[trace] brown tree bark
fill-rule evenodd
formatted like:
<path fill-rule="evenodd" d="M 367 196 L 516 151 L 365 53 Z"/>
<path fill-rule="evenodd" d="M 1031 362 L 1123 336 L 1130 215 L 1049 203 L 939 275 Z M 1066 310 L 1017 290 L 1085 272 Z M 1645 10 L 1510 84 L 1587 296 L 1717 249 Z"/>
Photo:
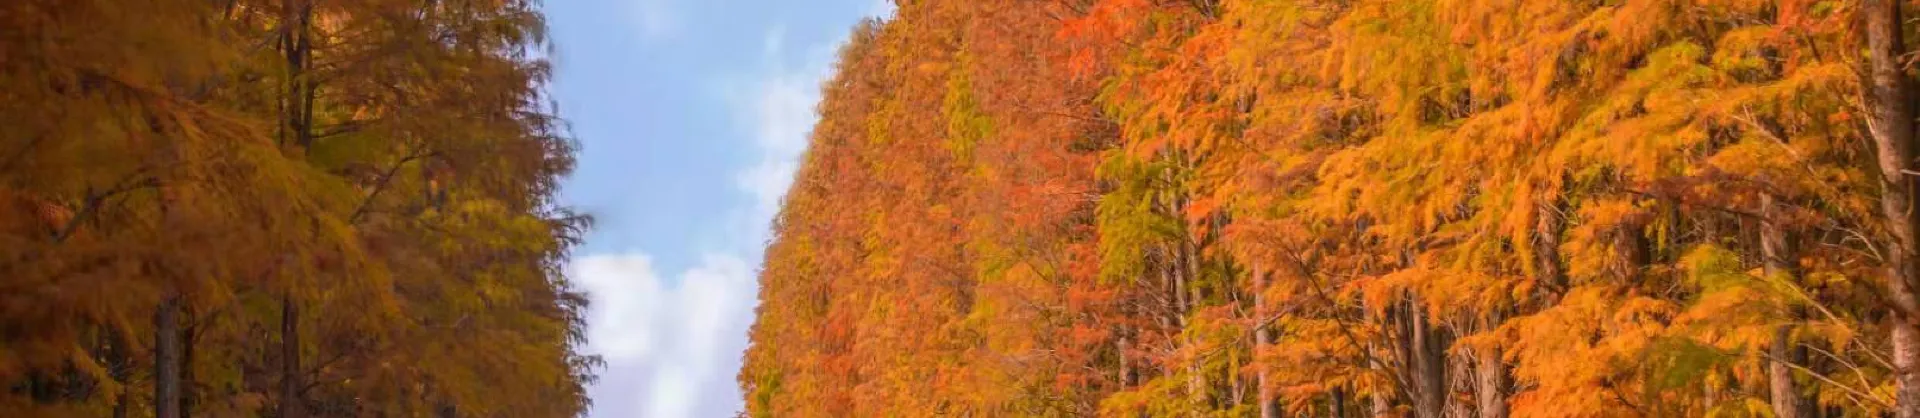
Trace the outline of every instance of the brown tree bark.
<path fill-rule="evenodd" d="M 161 303 L 154 315 L 155 339 L 154 378 L 154 405 L 156 418 L 180 418 L 181 385 L 181 330 L 178 321 L 180 302 L 179 297 L 173 296 Z"/>
<path fill-rule="evenodd" d="M 191 418 L 198 394 L 196 389 L 194 372 L 195 350 L 199 328 L 191 312 L 187 312 L 189 324 L 185 326 L 181 341 L 181 359 L 180 363 L 181 373 L 181 397 L 179 414 L 181 418 Z"/>
<path fill-rule="evenodd" d="M 313 11 L 313 0 L 283 0 L 282 5 L 281 47 L 287 64 L 288 77 L 283 106 L 285 122 L 283 144 L 289 135 L 303 153 L 310 147 L 314 138 L 312 129 L 315 88 L 307 69 L 311 66 L 312 43 L 311 22 Z M 281 382 L 279 408 L 280 418 L 305 418 L 306 412 L 303 396 L 304 384 L 300 358 L 299 305 L 289 290 L 282 295 L 281 354 Z"/>
<path fill-rule="evenodd" d="M 1260 418 L 1279 418 L 1281 413 L 1280 406 L 1272 396 L 1269 380 L 1263 362 L 1257 360 L 1261 350 L 1273 343 L 1273 331 L 1266 322 L 1268 313 L 1263 295 L 1268 286 L 1269 278 L 1267 272 L 1255 264 L 1252 270 L 1252 286 L 1255 326 L 1254 331 L 1255 343 L 1253 352 L 1256 360 L 1252 363 L 1256 369 L 1256 400 Z"/>
<path fill-rule="evenodd" d="M 132 398 L 130 377 L 132 369 L 131 356 L 128 351 L 128 343 L 119 329 L 105 328 L 106 349 L 105 354 L 108 360 L 108 374 L 120 388 L 117 392 L 111 395 L 115 398 L 111 414 L 112 418 L 126 418 L 130 414 Z"/>
<path fill-rule="evenodd" d="M 1448 375 L 1448 357 L 1445 350 L 1448 342 L 1444 332 L 1430 325 L 1423 306 L 1416 295 L 1408 294 L 1388 312 L 1388 321 L 1395 334 L 1392 343 L 1398 370 L 1389 371 L 1399 374 L 1401 382 L 1406 382 L 1405 394 L 1415 416 L 1422 418 L 1439 418 L 1445 416 L 1449 384 Z"/>
<path fill-rule="evenodd" d="M 1344 384 L 1333 388 L 1329 396 L 1329 416 L 1333 418 L 1346 418 L 1346 392 Z"/>
<path fill-rule="evenodd" d="M 311 21 L 313 5 L 310 0 L 283 0 L 282 5 L 281 46 L 287 66 L 287 77 L 282 106 L 287 125 L 283 127 L 283 132 L 290 134 L 295 145 L 304 150 L 310 147 L 313 139 L 312 128 L 314 93 L 314 83 L 306 72 L 311 64 Z M 283 143 L 289 138 L 282 136 Z"/>
<path fill-rule="evenodd" d="M 1452 373 L 1448 373 L 1448 386 L 1446 394 L 1462 394 L 1475 393 L 1478 384 L 1477 376 L 1466 371 L 1475 370 L 1476 358 L 1473 352 L 1460 352 L 1458 353 L 1447 353 L 1447 364 Z M 1476 418 L 1477 398 L 1467 398 L 1456 396 L 1447 396 L 1443 393 L 1444 409 L 1444 416 L 1451 418 Z"/>
<path fill-rule="evenodd" d="M 1507 403 L 1508 392 L 1512 384 L 1509 365 L 1502 358 L 1500 350 L 1496 348 L 1476 350 L 1475 373 L 1475 391 L 1478 416 L 1484 418 L 1505 418 L 1509 416 L 1509 407 Z"/>
<path fill-rule="evenodd" d="M 1130 347 L 1130 342 L 1125 330 L 1123 329 L 1115 344 L 1116 355 L 1118 359 L 1119 367 L 1117 379 L 1122 390 L 1134 386 L 1135 375 L 1128 354 Z"/>
<path fill-rule="evenodd" d="M 1442 332 L 1431 325 L 1423 307 L 1416 296 L 1410 295 L 1405 313 L 1410 337 L 1406 342 L 1411 353 L 1409 366 L 1410 380 L 1417 390 L 1411 391 L 1416 415 L 1422 418 L 1437 418 L 1443 416 L 1446 404 L 1448 383 L 1448 360 L 1445 350 L 1448 344 Z"/>
<path fill-rule="evenodd" d="M 280 406 L 281 418 L 305 418 L 305 408 L 303 396 L 303 372 L 301 367 L 300 336 L 298 324 L 299 306 L 292 296 L 286 294 L 282 301 L 283 313 L 281 335 L 282 378 L 281 383 Z"/>
<path fill-rule="evenodd" d="M 1799 309 L 1790 309 L 1787 323 L 1776 328 L 1768 350 L 1768 374 L 1771 405 L 1777 418 L 1815 418 L 1814 402 L 1800 391 L 1794 378 L 1794 371 L 1790 364 L 1807 365 L 1807 350 L 1792 341 L 1793 332 L 1803 317 Z M 1763 193 L 1761 201 L 1763 218 L 1760 230 L 1760 238 L 1764 274 L 1772 278 L 1794 281 L 1799 275 L 1794 261 L 1797 256 L 1790 237 L 1776 218 L 1779 214 L 1778 207 L 1772 195 Z"/>
<path fill-rule="evenodd" d="M 1909 81 L 1902 68 L 1901 58 L 1905 52 L 1900 3 L 1892 0 L 1863 0 L 1860 6 L 1865 25 L 1868 54 L 1864 96 L 1868 112 L 1867 127 L 1874 143 L 1883 186 L 1880 201 L 1887 230 L 1894 238 L 1883 247 L 1888 263 L 1885 281 L 1888 301 L 1893 309 L 1891 358 L 1896 374 L 1896 406 L 1894 415 L 1900 418 L 1920 418 L 1920 369 L 1920 331 L 1915 314 L 1920 311 L 1920 295 L 1916 295 L 1915 272 L 1916 226 L 1920 221 L 1915 212 L 1916 184 L 1907 173 L 1913 162 L 1914 125 Z"/>
<path fill-rule="evenodd" d="M 1370 417 L 1388 417 L 1392 410 L 1392 392 L 1376 390 L 1371 396 Z"/>

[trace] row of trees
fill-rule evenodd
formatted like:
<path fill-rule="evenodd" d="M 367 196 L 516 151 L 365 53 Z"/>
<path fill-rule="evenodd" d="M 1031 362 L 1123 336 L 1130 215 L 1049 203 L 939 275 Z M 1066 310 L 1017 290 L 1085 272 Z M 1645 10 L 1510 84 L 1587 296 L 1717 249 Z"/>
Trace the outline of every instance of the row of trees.
<path fill-rule="evenodd" d="M 315 416 L 565 417 L 581 414 L 588 404 L 583 387 L 598 359 L 578 354 L 585 298 L 569 290 L 559 266 L 588 221 L 555 205 L 556 180 L 571 169 L 573 146 L 544 96 L 543 18 L 531 0 L 23 0 L 0 2 L 0 278 L 0 415 L 64 417 Z"/>
<path fill-rule="evenodd" d="M 1889 0 L 1188 0 L 934 1 L 901 1 L 898 16 L 858 27 L 821 104 L 822 120 L 779 220 L 762 277 L 762 304 L 740 379 L 752 416 L 1635 416 L 1920 417 L 1920 270 L 1910 38 L 1920 27 L 1902 18 L 1906 3 Z"/>

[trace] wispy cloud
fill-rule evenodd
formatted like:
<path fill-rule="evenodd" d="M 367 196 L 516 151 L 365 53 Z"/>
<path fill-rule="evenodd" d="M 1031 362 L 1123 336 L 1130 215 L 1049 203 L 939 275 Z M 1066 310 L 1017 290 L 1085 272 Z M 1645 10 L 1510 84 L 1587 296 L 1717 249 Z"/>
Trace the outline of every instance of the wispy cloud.
<path fill-rule="evenodd" d="M 647 41 L 657 41 L 668 40 L 680 33 L 684 26 L 684 17 L 680 13 L 680 8 L 671 0 L 634 0 L 630 11 L 633 15 L 633 23 L 641 39 Z"/>
<path fill-rule="evenodd" d="M 743 405 L 735 380 L 758 299 L 755 267 L 769 233 L 768 227 L 791 183 L 817 117 L 820 86 L 831 75 L 833 58 L 846 37 L 815 44 L 790 47 L 784 27 L 776 26 L 763 32 L 760 65 L 744 74 L 736 74 L 721 90 L 741 136 L 747 162 L 732 173 L 735 191 L 748 198 L 742 207 L 725 209 L 712 220 L 722 223 L 720 251 L 708 253 L 695 266 L 677 274 L 662 274 L 652 255 L 644 251 L 578 256 L 569 266 L 569 275 L 594 298 L 589 329 L 590 351 L 602 355 L 608 363 L 593 391 L 595 418 L 728 418 Z M 635 0 L 640 35 L 654 41 L 669 39 L 683 29 L 672 0 Z M 881 0 L 868 12 L 875 16 L 891 15 L 892 4 Z"/>
<path fill-rule="evenodd" d="M 820 86 L 830 75 L 833 53 L 840 42 L 810 46 L 801 52 L 797 65 L 790 56 L 783 27 L 775 27 L 763 36 L 763 69 L 746 89 L 734 89 L 735 118 L 753 128 L 754 147 L 758 157 L 757 162 L 739 173 L 736 180 L 740 187 L 755 199 L 754 218 L 763 224 L 774 215 L 782 198 L 790 184 L 799 159 L 807 144 L 810 131 L 817 120 L 816 106 L 820 98 Z"/>

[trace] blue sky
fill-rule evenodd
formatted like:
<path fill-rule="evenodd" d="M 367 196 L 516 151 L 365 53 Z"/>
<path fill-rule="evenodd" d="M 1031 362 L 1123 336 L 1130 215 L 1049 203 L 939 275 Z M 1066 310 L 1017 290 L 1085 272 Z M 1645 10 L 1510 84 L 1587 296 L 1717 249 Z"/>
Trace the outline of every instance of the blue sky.
<path fill-rule="evenodd" d="M 592 390 L 595 418 L 699 418 L 732 416 L 741 403 L 734 380 L 757 298 L 755 278 L 770 221 L 813 124 L 819 84 L 829 75 L 835 53 L 859 18 L 891 14 L 891 6 L 883 0 L 549 0 L 545 7 L 556 47 L 554 95 L 583 147 L 576 172 L 564 184 L 563 201 L 598 218 L 595 229 L 570 263 L 569 276 L 593 297 L 588 351 L 603 355 L 609 364 Z"/>

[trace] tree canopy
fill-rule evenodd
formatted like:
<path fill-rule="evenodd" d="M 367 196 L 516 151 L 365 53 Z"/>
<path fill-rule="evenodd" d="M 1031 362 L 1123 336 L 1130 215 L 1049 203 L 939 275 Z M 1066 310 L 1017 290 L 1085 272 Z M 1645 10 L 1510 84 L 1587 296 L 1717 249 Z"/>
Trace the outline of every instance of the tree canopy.
<path fill-rule="evenodd" d="M 1908 3 L 1883 0 L 1196 0 L 902 1 L 895 16 L 858 25 L 825 92 L 810 147 L 778 219 L 761 276 L 761 303 L 740 377 L 748 416 L 1253 416 L 1582 417 L 1653 416 L 1920 417 L 1920 260 L 1916 256 L 1913 68 L 1904 38 L 1920 27 L 1900 18 Z"/>
<path fill-rule="evenodd" d="M 556 180 L 571 169 L 574 146 L 543 91 L 548 74 L 542 14 L 533 0 L 425 1 L 371 0 L 23 0 L 0 3 L 0 411 L 0 415 L 27 417 L 349 416 L 568 417 L 582 414 L 596 358 L 579 353 L 586 299 L 567 283 L 560 265 L 589 222 L 555 203 Z"/>

